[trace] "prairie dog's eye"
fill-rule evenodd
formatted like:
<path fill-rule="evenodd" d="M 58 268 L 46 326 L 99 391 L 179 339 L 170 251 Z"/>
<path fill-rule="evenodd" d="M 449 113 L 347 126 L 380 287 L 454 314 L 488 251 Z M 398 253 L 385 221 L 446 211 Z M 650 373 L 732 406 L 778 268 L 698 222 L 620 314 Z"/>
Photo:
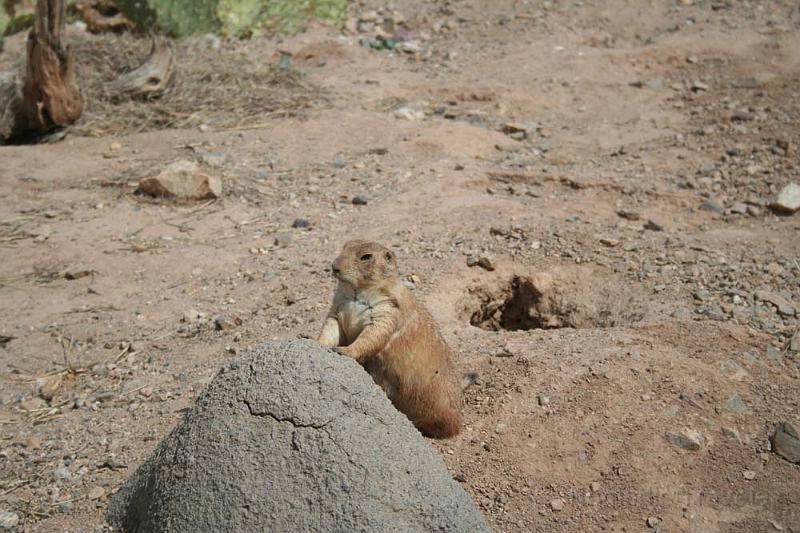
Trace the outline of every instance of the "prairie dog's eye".
<path fill-rule="evenodd" d="M 372 254 L 365 254 L 360 257 L 361 262 L 362 261 L 368 261 L 372 258 Z"/>

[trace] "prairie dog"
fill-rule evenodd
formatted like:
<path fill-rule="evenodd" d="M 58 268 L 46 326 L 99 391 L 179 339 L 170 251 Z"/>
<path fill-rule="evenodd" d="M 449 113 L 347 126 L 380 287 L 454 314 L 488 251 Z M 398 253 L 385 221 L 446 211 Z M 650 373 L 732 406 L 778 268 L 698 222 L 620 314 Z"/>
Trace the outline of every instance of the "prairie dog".
<path fill-rule="evenodd" d="M 362 240 L 354 240 L 346 243 L 341 253 L 332 264 L 332 272 L 338 283 L 331 307 L 318 340 L 321 344 L 334 347 L 338 352 L 353 358 L 361 364 L 384 391 L 397 409 L 406 415 L 425 436 L 444 439 L 454 436 L 461 430 L 461 390 L 454 381 L 451 365 L 451 351 L 440 334 L 432 317 L 400 281 L 394 253 L 380 244 Z"/>

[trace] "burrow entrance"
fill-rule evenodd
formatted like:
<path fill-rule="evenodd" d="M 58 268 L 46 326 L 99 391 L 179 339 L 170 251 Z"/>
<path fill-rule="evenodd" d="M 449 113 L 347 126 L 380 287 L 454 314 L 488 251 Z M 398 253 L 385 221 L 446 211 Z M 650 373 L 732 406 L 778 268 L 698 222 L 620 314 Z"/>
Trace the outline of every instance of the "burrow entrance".
<path fill-rule="evenodd" d="M 471 288 L 465 311 L 471 325 L 490 331 L 508 330 L 513 331 L 538 329 L 612 327 L 639 321 L 644 317 L 644 299 L 638 299 L 610 279 L 597 279 L 596 275 L 576 276 L 567 275 L 557 280 L 548 273 L 539 273 L 528 276 L 515 275 L 508 281 L 492 288 L 481 286 Z"/>

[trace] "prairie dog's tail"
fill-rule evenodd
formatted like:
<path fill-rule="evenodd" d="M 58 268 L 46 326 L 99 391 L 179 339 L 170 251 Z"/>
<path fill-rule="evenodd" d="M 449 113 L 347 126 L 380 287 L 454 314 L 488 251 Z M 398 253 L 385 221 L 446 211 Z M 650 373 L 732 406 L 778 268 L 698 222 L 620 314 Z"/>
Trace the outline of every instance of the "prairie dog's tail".
<path fill-rule="evenodd" d="M 462 378 L 460 383 L 462 392 L 472 385 L 478 383 L 480 379 L 479 373 L 475 372 L 468 372 L 463 374 Z"/>

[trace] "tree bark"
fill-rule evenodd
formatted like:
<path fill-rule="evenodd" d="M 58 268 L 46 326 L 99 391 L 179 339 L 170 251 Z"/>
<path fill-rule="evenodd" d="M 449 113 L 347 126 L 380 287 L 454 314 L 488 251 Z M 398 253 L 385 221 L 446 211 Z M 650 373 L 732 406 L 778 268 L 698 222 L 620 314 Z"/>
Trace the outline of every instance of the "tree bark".
<path fill-rule="evenodd" d="M 27 64 L 22 91 L 22 110 L 27 123 L 23 129 L 32 134 L 43 134 L 57 127 L 65 126 L 74 122 L 81 116 L 83 108 L 83 100 L 76 82 L 74 69 L 75 65 L 73 56 L 63 42 L 65 27 L 65 0 L 37 0 L 34 27 L 29 34 L 27 45 Z"/>

